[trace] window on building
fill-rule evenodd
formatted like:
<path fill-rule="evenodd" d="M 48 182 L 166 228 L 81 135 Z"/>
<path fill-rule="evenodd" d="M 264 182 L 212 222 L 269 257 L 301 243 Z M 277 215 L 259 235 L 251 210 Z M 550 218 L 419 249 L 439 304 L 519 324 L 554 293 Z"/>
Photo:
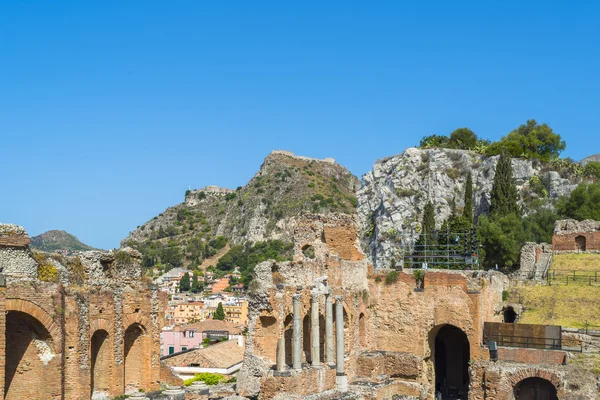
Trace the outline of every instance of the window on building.
<path fill-rule="evenodd" d="M 189 337 L 192 338 L 194 337 L 194 332 L 192 331 L 189 332 Z"/>
<path fill-rule="evenodd" d="M 186 331 L 183 331 L 182 333 L 183 337 L 186 337 Z"/>
<path fill-rule="evenodd" d="M 169 346 L 169 355 L 174 354 L 175 351 L 174 346 Z"/>
<path fill-rule="evenodd" d="M 186 346 L 182 346 L 182 351 L 186 351 L 187 349 L 187 347 Z"/>

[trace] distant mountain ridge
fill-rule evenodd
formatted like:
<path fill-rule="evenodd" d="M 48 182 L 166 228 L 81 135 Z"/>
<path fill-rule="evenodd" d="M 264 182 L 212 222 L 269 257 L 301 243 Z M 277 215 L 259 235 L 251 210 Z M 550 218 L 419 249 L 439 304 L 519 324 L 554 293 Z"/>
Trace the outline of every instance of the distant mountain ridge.
<path fill-rule="evenodd" d="M 31 238 L 31 247 L 38 250 L 50 252 L 59 250 L 66 251 L 79 251 L 96 250 L 96 249 L 83 243 L 75 236 L 63 230 L 51 230 Z"/>

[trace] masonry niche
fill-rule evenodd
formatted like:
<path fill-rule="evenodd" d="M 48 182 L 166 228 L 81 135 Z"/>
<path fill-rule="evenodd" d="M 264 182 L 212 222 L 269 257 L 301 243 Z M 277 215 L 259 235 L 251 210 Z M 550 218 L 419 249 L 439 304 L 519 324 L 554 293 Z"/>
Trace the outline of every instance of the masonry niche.
<path fill-rule="evenodd" d="M 91 340 L 91 367 L 90 372 L 91 392 L 92 398 L 94 394 L 108 394 L 111 390 L 111 353 L 109 335 L 107 331 L 100 329 L 93 333 Z"/>
<path fill-rule="evenodd" d="M 469 378 L 468 370 L 470 357 L 470 351 L 469 342 L 467 336 L 463 331 L 456 327 L 451 325 L 443 325 L 438 331 L 433 342 L 433 350 L 432 354 L 434 363 L 435 375 L 435 386 L 436 394 L 440 393 L 442 399 L 447 399 L 468 398 Z"/>
<path fill-rule="evenodd" d="M 39 320 L 26 313 L 18 311 L 9 311 L 6 316 L 6 353 L 4 399 L 9 400 L 36 399 L 46 399 L 57 400 L 61 398 L 61 373 L 60 356 L 56 355 L 55 343 L 49 332 Z"/>
<path fill-rule="evenodd" d="M 146 389 L 149 385 L 147 374 L 151 367 L 150 362 L 150 338 L 143 326 L 137 323 L 133 323 L 125 332 L 124 339 L 124 348 L 125 364 L 124 362 L 125 393 L 129 393 L 136 392 L 140 389 Z"/>

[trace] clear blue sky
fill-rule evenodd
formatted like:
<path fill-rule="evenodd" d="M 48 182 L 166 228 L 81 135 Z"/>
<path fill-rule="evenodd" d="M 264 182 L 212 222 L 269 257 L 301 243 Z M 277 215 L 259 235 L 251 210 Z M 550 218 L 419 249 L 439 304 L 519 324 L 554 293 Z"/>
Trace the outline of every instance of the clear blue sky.
<path fill-rule="evenodd" d="M 50 229 L 65 229 L 93 247 L 116 248 L 129 231 L 182 199 L 186 189 L 213 184 L 232 188 L 246 183 L 272 149 L 285 149 L 313 157 L 333 157 L 359 176 L 368 171 L 376 159 L 397 154 L 431 133 L 447 134 L 457 127 L 468 126 L 482 136 L 495 140 L 531 117 L 547 123 L 568 142 L 564 155 L 578 159 L 600 151 L 598 125 L 600 102 L 600 7 L 596 2 L 508 1 L 273 2 L 261 1 L 76 1 L 8 0 L 0 2 L 0 153 L 2 182 L 0 186 L 0 221 L 24 225 L 32 236 Z"/>

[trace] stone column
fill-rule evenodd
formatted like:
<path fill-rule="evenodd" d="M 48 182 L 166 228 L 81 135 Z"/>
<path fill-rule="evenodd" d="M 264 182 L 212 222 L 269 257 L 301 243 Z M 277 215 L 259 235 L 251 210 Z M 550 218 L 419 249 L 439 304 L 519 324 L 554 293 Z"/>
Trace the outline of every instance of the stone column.
<path fill-rule="evenodd" d="M 311 295 L 311 352 L 312 366 L 317 367 L 321 365 L 320 358 L 320 352 L 319 317 L 319 302 L 318 304 L 319 296 L 316 292 Z"/>
<path fill-rule="evenodd" d="M 292 296 L 293 306 L 293 350 L 292 354 L 293 362 L 293 369 L 298 370 L 302 369 L 301 363 L 302 351 L 302 342 L 301 303 L 301 294 L 295 294 Z"/>
<path fill-rule="evenodd" d="M 344 367 L 344 331 L 343 308 L 343 296 L 336 296 L 336 303 L 335 301 L 336 309 L 336 382 L 338 391 L 342 392 L 346 392 L 348 389 L 347 376 L 345 376 Z"/>
<path fill-rule="evenodd" d="M 277 350 L 276 359 L 276 369 L 279 373 L 280 372 L 284 371 L 285 367 L 285 340 L 283 337 L 279 337 L 277 344 L 277 347 L 276 352 Z"/>
<path fill-rule="evenodd" d="M 186 395 L 186 391 L 180 387 L 169 387 L 168 389 L 162 392 L 163 395 L 165 400 L 185 400 Z"/>
<path fill-rule="evenodd" d="M 331 288 L 325 296 L 325 331 L 326 341 L 325 346 L 326 358 L 325 362 L 331 366 L 335 365 L 333 354 L 333 310 L 331 294 Z"/>

